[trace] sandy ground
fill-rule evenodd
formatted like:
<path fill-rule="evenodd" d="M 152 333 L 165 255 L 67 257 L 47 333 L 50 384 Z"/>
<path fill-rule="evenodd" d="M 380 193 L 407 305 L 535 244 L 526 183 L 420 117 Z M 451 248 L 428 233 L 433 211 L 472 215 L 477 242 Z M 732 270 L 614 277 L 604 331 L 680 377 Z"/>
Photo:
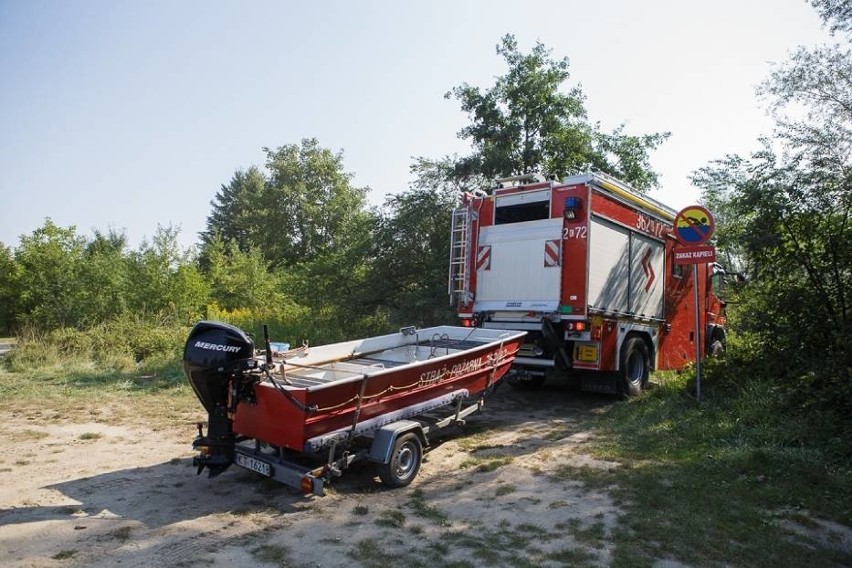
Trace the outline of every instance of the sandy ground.
<path fill-rule="evenodd" d="M 420 473 L 410 487 L 393 490 L 382 487 L 369 464 L 353 467 L 322 497 L 306 496 L 236 467 L 213 479 L 197 475 L 191 464 L 193 426 L 160 430 L 111 424 L 95 415 L 91 423 L 44 423 L 39 417 L 20 413 L 6 420 L 0 469 L 0 564 L 7 566 L 303 566 L 492 565 L 520 557 L 539 558 L 538 565 L 563 565 L 569 557 L 588 565 L 608 565 L 610 533 L 619 512 L 607 496 L 588 491 L 575 481 L 558 481 L 545 474 L 568 462 L 611 468 L 582 454 L 588 435 L 581 426 L 585 415 L 612 401 L 559 391 L 521 393 L 504 386 L 493 395 L 484 411 L 472 416 L 466 429 L 449 432 L 428 451 Z M 503 465 L 494 469 L 482 465 L 494 459 Z"/>
<path fill-rule="evenodd" d="M 216 479 L 195 475 L 190 444 L 195 434 L 193 425 L 137 427 L 111 423 L 108 410 L 91 409 L 92 422 L 64 423 L 21 412 L 6 418 L 0 464 L 0 565 L 12 567 L 92 566 L 96 567 L 265 566 L 331 567 L 374 566 L 609 566 L 620 511 L 607 495 L 593 491 L 567 476 L 551 475 L 567 464 L 606 468 L 618 466 L 591 458 L 583 450 L 591 435 L 583 425 L 591 414 L 612 403 L 611 399 L 575 394 L 552 386 L 536 392 L 517 392 L 505 386 L 491 397 L 485 410 L 471 417 L 468 426 L 434 442 L 413 485 L 395 491 L 382 487 L 369 464 L 349 469 L 323 497 L 306 496 L 234 466 Z M 661 561 L 658 566 L 678 568 L 677 562 Z"/>

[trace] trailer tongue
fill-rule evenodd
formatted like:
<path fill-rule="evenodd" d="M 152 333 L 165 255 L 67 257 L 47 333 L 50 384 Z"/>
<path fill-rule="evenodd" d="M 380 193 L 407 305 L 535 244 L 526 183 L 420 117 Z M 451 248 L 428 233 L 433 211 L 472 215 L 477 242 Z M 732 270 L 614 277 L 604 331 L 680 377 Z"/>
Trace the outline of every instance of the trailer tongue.
<path fill-rule="evenodd" d="M 186 376 L 209 416 L 207 435 L 201 428 L 192 446 L 201 453 L 194 460 L 200 474 L 206 466 L 212 478 L 222 473 L 233 463 L 307 492 L 322 494 L 323 485 L 357 459 L 376 462 L 383 484 L 397 487 L 407 485 L 416 475 L 430 431 L 464 421 L 465 417 L 481 408 L 485 397 L 510 369 L 525 332 L 444 326 L 418 330 L 408 327 L 395 334 L 280 353 L 267 349 L 260 353 L 244 331 L 224 323 L 204 321 L 195 325 L 185 345 L 183 364 Z"/>

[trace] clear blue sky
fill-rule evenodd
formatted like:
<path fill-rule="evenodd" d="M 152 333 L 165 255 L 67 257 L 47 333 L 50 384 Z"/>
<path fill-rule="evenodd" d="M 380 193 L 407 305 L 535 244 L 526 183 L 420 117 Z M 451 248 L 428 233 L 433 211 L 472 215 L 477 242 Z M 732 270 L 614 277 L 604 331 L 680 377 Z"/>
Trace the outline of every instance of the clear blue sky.
<path fill-rule="evenodd" d="M 455 135 L 468 121 L 455 100 L 444 100 L 443 93 L 464 82 L 488 88 L 505 69 L 494 48 L 504 33 L 513 33 L 526 53 L 538 39 L 553 50 L 554 58 L 570 57 L 573 84 L 583 85 L 591 119 L 609 129 L 625 121 L 629 134 L 671 130 L 672 136 L 653 156 L 653 165 L 662 175 L 662 187 L 650 194 L 677 208 L 696 202 L 699 193 L 688 182 L 688 173 L 727 153 L 748 153 L 771 128 L 753 89 L 796 45 L 812 45 L 828 40 L 815 12 L 804 0 L 623 0 L 577 1 L 431 0 L 425 3 L 387 0 L 316 1 L 0 0 L 0 242 L 10 246 L 42 225 L 46 216 L 89 237 L 94 229 L 125 231 L 133 249 L 160 226 L 179 225 L 184 246 L 197 242 L 216 192 L 239 169 L 263 164 L 262 146 L 275 147 L 316 136 L 322 146 L 344 152 L 344 164 L 358 186 L 370 186 L 373 205 L 408 186 L 412 157 L 468 153 L 469 147 Z"/>

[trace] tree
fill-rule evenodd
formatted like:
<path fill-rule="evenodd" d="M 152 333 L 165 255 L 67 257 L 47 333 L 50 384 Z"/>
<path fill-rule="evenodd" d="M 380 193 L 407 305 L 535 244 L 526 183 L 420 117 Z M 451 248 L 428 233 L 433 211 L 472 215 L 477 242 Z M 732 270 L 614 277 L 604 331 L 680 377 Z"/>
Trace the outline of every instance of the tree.
<path fill-rule="evenodd" d="M 260 309 L 281 301 L 280 280 L 276 274 L 270 271 L 268 262 L 256 248 L 251 248 L 245 252 L 240 249 L 236 241 L 232 240 L 226 244 L 219 236 L 208 242 L 207 255 L 208 269 L 204 271 L 211 288 L 211 299 L 220 307 L 230 311 L 239 308 Z"/>
<path fill-rule="evenodd" d="M 80 277 L 85 246 L 85 239 L 77 235 L 75 227 L 61 228 L 47 218 L 43 226 L 30 235 L 22 236 L 19 247 L 15 250 L 14 260 L 17 267 L 15 280 L 12 286 L 18 297 L 16 323 L 44 329 L 79 325 L 81 318 L 80 308 L 88 292 L 83 285 Z"/>
<path fill-rule="evenodd" d="M 15 283 L 17 278 L 17 267 L 15 263 L 12 250 L 0 242 L 0 334 L 4 335 L 10 333 L 13 329 L 14 319 L 17 312 L 17 295 Z"/>
<path fill-rule="evenodd" d="M 475 150 L 473 154 L 456 162 L 456 173 L 460 175 L 480 174 L 488 178 L 537 172 L 558 175 L 563 175 L 590 168 L 599 169 L 628 181 L 640 190 L 646 190 L 658 184 L 657 176 L 650 167 L 648 152 L 659 146 L 670 134 L 664 133 L 635 136 L 625 135 L 623 124 L 609 134 L 601 132 L 598 125 L 589 123 L 584 103 L 585 97 L 578 85 L 565 91 L 560 90 L 570 77 L 568 57 L 554 61 L 548 48 L 538 42 L 529 54 L 520 53 L 514 35 L 506 34 L 497 48 L 497 54 L 503 56 L 509 71 L 498 79 L 492 88 L 484 90 L 465 83 L 446 93 L 445 98 L 453 97 L 460 101 L 462 110 L 468 113 L 472 123 L 459 131 L 459 137 L 471 141 Z"/>
<path fill-rule="evenodd" d="M 275 150 L 265 149 L 270 176 L 263 202 L 262 217 L 269 230 L 262 248 L 267 251 L 273 251 L 272 261 L 284 266 L 297 262 L 310 261 L 345 244 L 363 219 L 367 188 L 356 188 L 351 185 L 351 175 L 343 171 L 343 155 L 320 147 L 316 139 L 304 139 L 299 147 L 294 144 L 282 146 Z"/>
<path fill-rule="evenodd" d="M 205 259 L 207 246 L 218 235 L 226 244 L 233 241 L 243 253 L 255 248 L 261 252 L 274 268 L 288 267 L 301 262 L 310 261 L 345 244 L 363 220 L 367 188 L 355 188 L 351 183 L 352 176 L 343 170 L 343 155 L 320 147 L 317 139 L 303 139 L 301 145 L 291 144 L 274 149 L 264 148 L 266 155 L 265 174 L 256 167 L 236 172 L 229 185 L 223 185 L 212 204 L 213 210 L 207 221 L 207 229 L 203 235 Z"/>
<path fill-rule="evenodd" d="M 130 258 L 130 279 L 134 283 L 128 293 L 128 305 L 130 309 L 143 314 L 167 314 L 182 322 L 187 322 L 200 318 L 209 297 L 209 287 L 202 277 L 191 251 L 182 250 L 177 241 L 179 230 L 173 227 L 158 227 L 151 241 L 144 241 L 139 248 Z"/>
<path fill-rule="evenodd" d="M 719 224 L 719 245 L 741 261 L 752 277 L 733 320 L 758 345 L 757 356 L 772 364 L 772 378 L 802 390 L 804 400 L 816 401 L 821 393 L 848 404 L 852 389 L 852 352 L 848 339 L 852 326 L 852 230 L 849 223 L 852 210 L 852 52 L 847 44 L 794 51 L 789 61 L 777 66 L 759 89 L 777 122 L 773 136 L 762 141 L 762 149 L 748 158 L 731 156 L 708 165 L 694 175 L 694 182 L 705 189 L 705 198 L 712 208 L 723 211 L 730 223 Z M 849 29 L 850 17 L 848 11 L 844 19 L 834 20 L 833 30 Z M 849 8 L 848 3 L 812 2 L 817 5 Z"/>
<path fill-rule="evenodd" d="M 84 327 L 102 322 L 125 313 L 127 309 L 127 296 L 131 283 L 129 278 L 126 247 L 127 239 L 125 235 L 113 231 L 103 234 L 96 230 L 93 239 L 86 243 L 81 260 L 80 275 L 81 284 L 85 292 L 80 304 L 81 318 L 80 324 Z"/>
<path fill-rule="evenodd" d="M 372 289 L 381 292 L 380 304 L 389 312 L 390 321 L 399 326 L 409 325 L 428 326 L 452 321 L 447 290 L 447 278 L 451 213 L 457 202 L 464 180 L 456 180 L 447 174 L 453 169 L 453 158 L 435 161 L 421 158 L 410 168 L 416 178 L 407 191 L 387 199 L 379 215 L 375 240 L 375 264 L 371 274 Z"/>
<path fill-rule="evenodd" d="M 255 165 L 246 170 L 237 170 L 229 183 L 222 186 L 215 199 L 211 202 L 212 210 L 207 220 L 207 229 L 201 236 L 205 248 L 212 240 L 217 238 L 229 243 L 234 242 L 240 251 L 247 252 L 263 233 L 263 227 L 257 212 L 262 205 L 262 199 L 266 188 L 267 180 L 262 171 Z"/>
<path fill-rule="evenodd" d="M 846 33 L 852 33 L 852 0 L 810 0 L 811 5 L 816 8 L 824 23 L 829 26 L 829 30 L 833 33 L 841 32 Z"/>

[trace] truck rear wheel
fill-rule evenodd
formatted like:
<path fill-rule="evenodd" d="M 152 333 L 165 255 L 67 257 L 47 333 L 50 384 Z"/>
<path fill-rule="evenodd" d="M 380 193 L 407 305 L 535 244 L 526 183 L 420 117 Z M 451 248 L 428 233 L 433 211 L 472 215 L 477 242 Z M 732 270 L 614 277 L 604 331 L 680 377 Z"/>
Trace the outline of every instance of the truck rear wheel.
<path fill-rule="evenodd" d="M 646 388 L 650 374 L 650 354 L 646 344 L 640 337 L 631 337 L 626 340 L 622 349 L 619 372 L 619 392 L 624 396 L 637 396 Z"/>
<path fill-rule="evenodd" d="M 407 486 L 415 478 L 421 465 L 423 450 L 421 441 L 417 434 L 410 432 L 398 437 L 394 444 L 389 461 L 379 465 L 378 470 L 379 476 L 383 484 L 389 487 L 396 488 Z"/>

